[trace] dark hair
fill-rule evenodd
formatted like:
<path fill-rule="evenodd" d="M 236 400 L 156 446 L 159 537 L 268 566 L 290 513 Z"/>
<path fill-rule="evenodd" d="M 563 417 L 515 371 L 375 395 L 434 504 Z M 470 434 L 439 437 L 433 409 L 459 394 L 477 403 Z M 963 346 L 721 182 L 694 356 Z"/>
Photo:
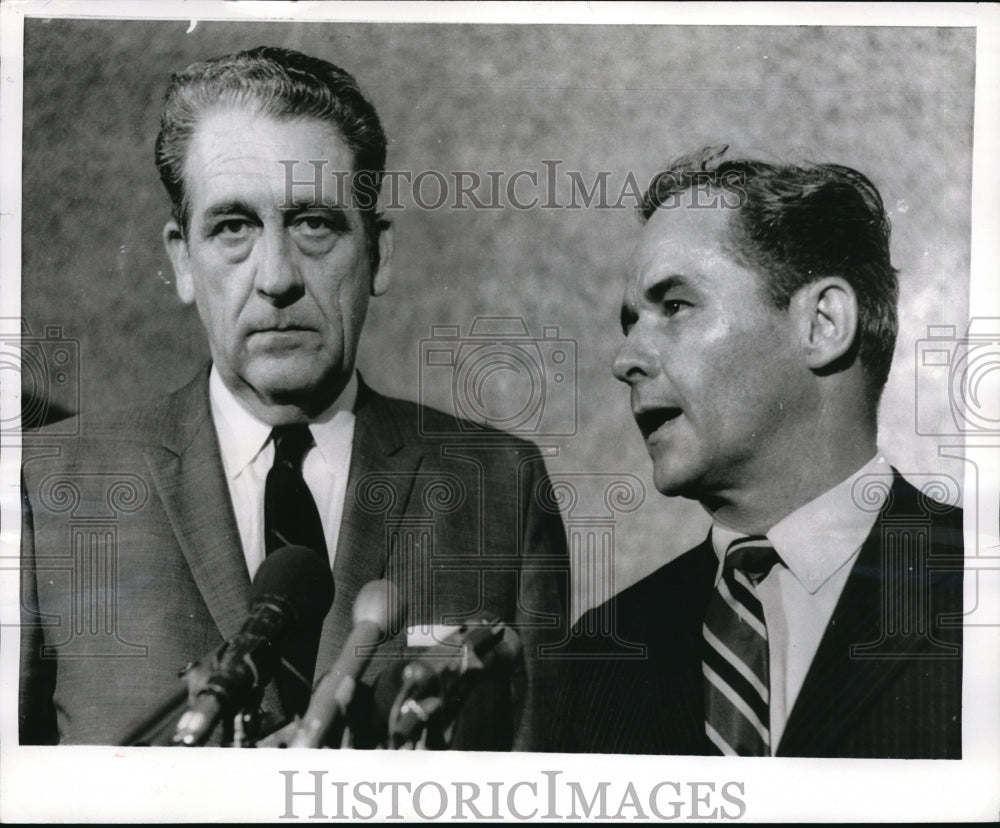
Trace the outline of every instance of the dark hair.
<path fill-rule="evenodd" d="M 898 280 L 889 255 L 890 223 L 878 191 L 868 178 L 849 167 L 833 164 L 777 164 L 745 159 L 722 159 L 729 146 L 707 147 L 677 159 L 654 178 L 639 207 L 643 222 L 675 195 L 699 185 L 713 187 L 732 199 L 735 216 L 730 225 L 735 252 L 764 277 L 767 293 L 777 307 L 786 309 L 794 292 L 812 281 L 831 274 L 843 277 L 855 291 L 859 306 L 859 329 L 848 362 L 857 356 L 865 369 L 877 400 L 888 377 L 897 333 Z"/>
<path fill-rule="evenodd" d="M 192 138 L 204 111 L 217 106 L 252 106 L 262 115 L 283 119 L 310 117 L 333 124 L 353 154 L 355 182 L 360 182 L 371 196 L 360 206 L 374 266 L 378 263 L 378 235 L 387 224 L 377 212 L 377 198 L 385 168 L 386 138 L 376 111 L 350 74 L 331 63 L 290 50 L 264 46 L 196 63 L 173 76 L 165 97 L 155 149 L 156 166 L 171 201 L 172 215 L 187 233 L 189 216 L 184 185 L 184 165 Z"/>

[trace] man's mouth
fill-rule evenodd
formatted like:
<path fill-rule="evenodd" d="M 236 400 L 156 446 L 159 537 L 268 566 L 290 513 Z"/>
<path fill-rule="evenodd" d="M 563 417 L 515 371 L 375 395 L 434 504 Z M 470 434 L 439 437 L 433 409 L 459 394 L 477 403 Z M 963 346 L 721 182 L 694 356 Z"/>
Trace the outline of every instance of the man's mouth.
<path fill-rule="evenodd" d="M 682 409 L 678 407 L 666 406 L 668 407 L 651 408 L 635 412 L 634 416 L 643 437 L 647 439 L 665 425 L 679 418 L 682 413 Z"/>
<path fill-rule="evenodd" d="M 253 333 L 286 333 L 305 332 L 315 330 L 305 325 L 287 324 L 277 324 L 279 325 L 268 326 L 257 329 Z"/>
<path fill-rule="evenodd" d="M 315 335 L 315 329 L 302 325 L 282 323 L 254 328 L 247 337 L 247 346 L 255 351 L 264 352 L 275 354 L 297 352 L 308 344 Z"/>

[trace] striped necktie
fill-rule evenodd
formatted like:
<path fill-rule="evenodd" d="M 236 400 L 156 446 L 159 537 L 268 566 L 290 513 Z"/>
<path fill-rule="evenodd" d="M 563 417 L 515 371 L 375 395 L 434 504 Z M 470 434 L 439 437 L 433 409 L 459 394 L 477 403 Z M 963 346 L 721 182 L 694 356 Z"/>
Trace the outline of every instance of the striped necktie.
<path fill-rule="evenodd" d="M 757 756 L 770 755 L 768 637 L 762 605 L 754 590 L 780 559 L 766 537 L 752 536 L 734 540 L 727 550 L 722 575 L 707 609 L 703 629 L 703 671 L 705 682 L 705 732 L 717 752 L 723 755 Z"/>

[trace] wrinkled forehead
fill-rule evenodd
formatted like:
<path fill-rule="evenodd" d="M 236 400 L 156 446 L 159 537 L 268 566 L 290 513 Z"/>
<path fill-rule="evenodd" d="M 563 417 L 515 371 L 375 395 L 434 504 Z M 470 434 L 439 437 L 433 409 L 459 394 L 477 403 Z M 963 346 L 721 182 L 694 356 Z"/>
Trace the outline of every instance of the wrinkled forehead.
<path fill-rule="evenodd" d="M 673 274 L 693 276 L 700 273 L 728 269 L 732 264 L 742 264 L 733 230 L 739 219 L 738 210 L 721 203 L 705 201 L 689 190 L 654 211 L 640 232 L 627 265 L 626 299 L 635 299 L 651 283 Z"/>
<path fill-rule="evenodd" d="M 273 117 L 245 107 L 218 107 L 202 114 L 187 149 L 184 170 L 186 188 L 191 196 L 224 188 L 254 187 L 268 189 L 294 200 L 303 199 L 327 203 L 340 201 L 338 194 L 348 183 L 348 175 L 353 172 L 355 157 L 334 125 L 313 117 Z"/>
<path fill-rule="evenodd" d="M 193 131 L 189 156 L 194 148 L 215 142 L 237 146 L 272 146 L 278 150 L 311 149 L 316 157 L 331 153 L 348 158 L 353 165 L 354 153 L 348 148 L 338 124 L 308 115 L 272 115 L 256 107 L 219 105 L 207 109 L 200 114 Z"/>

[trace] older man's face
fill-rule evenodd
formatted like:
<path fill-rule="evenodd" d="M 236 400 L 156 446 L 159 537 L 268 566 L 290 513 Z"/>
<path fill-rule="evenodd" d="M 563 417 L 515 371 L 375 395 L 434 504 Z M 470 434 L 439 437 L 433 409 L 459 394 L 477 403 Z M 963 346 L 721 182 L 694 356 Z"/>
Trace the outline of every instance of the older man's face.
<path fill-rule="evenodd" d="M 195 302 L 208 335 L 213 362 L 227 386 L 260 418 L 273 424 L 309 418 L 327 409 L 346 384 L 353 369 L 370 295 L 380 294 L 388 286 L 388 238 L 381 240 L 382 260 L 374 273 L 361 212 L 350 203 L 350 193 L 339 192 L 335 173 L 353 170 L 353 155 L 333 126 L 315 119 L 276 120 L 241 109 L 210 110 L 201 120 L 191 143 L 184 170 L 189 219 L 186 234 L 172 221 L 165 228 L 165 238 L 177 278 L 177 290 L 184 302 Z M 280 161 L 297 161 L 291 177 L 300 181 L 314 170 L 310 162 L 324 159 L 322 203 L 313 202 L 313 187 L 296 186 L 292 195 L 286 191 L 286 168 Z"/>
<path fill-rule="evenodd" d="M 706 503 L 717 497 L 726 499 L 784 471 L 790 446 L 799 444 L 812 425 L 808 414 L 817 406 L 811 374 L 801 358 L 800 334 L 785 310 L 776 309 L 766 295 L 761 277 L 737 261 L 729 248 L 729 209 L 697 207 L 688 198 L 675 207 L 656 210 L 645 228 L 632 261 L 622 309 L 622 326 L 626 338 L 613 364 L 616 377 L 630 386 L 632 409 L 653 461 L 655 486 L 664 494 L 691 497 Z"/>

